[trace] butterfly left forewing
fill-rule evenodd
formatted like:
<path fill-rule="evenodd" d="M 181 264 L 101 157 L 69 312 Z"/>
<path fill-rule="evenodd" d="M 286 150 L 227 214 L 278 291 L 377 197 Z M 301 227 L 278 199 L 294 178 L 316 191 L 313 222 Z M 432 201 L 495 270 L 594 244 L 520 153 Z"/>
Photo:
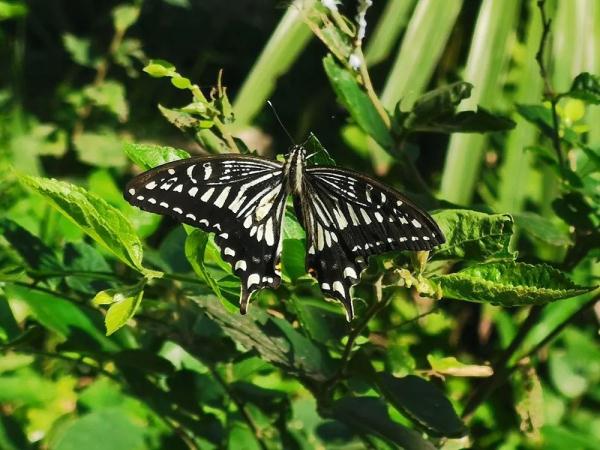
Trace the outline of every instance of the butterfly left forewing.
<path fill-rule="evenodd" d="M 366 266 L 369 256 L 393 250 L 428 250 L 444 242 L 444 238 L 438 226 L 428 214 L 415 206 L 401 194 L 369 178 L 351 171 L 329 167 L 307 168 L 305 179 L 304 194 L 300 207 L 308 238 L 307 265 L 317 278 L 324 293 L 343 302 L 350 320 L 353 314 L 349 288 L 358 281 L 361 270 Z"/>
<path fill-rule="evenodd" d="M 179 221 L 215 234 L 215 241 L 219 245 L 223 259 L 230 263 L 235 273 L 241 280 L 240 310 L 245 313 L 249 296 L 255 291 L 266 286 L 277 287 L 280 282 L 280 274 L 276 266 L 280 256 L 280 236 L 284 210 L 286 193 L 282 180 L 281 167 L 279 163 L 248 156 L 222 155 L 218 156 L 191 158 L 170 163 L 154 168 L 134 178 L 125 188 L 125 197 L 131 204 L 147 211 L 171 216 Z"/>

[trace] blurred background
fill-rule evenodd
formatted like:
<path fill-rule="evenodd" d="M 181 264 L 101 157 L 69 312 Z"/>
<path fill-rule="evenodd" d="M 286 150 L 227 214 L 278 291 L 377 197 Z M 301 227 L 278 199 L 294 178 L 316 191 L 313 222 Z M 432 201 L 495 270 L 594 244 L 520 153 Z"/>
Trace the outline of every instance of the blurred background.
<path fill-rule="evenodd" d="M 516 122 L 516 128 L 499 134 L 414 134 L 404 147 L 420 177 L 438 199 L 448 203 L 437 203 L 418 191 L 418 184 L 351 119 L 337 100 L 321 61 L 328 50 L 304 22 L 299 8 L 310 8 L 311 1 L 281 2 L 267 0 L 0 0 L 0 216 L 9 218 L 55 249 L 83 239 L 81 231 L 18 183 L 9 170 L 76 182 L 120 209 L 146 243 L 150 257 L 183 254 L 182 231 L 170 220 L 139 214 L 124 203 L 119 192 L 140 168 L 134 167 L 122 150 L 123 142 L 154 143 L 184 149 L 195 155 L 207 151 L 197 137 L 181 131 L 159 109 L 181 107 L 189 102 L 189 92 L 174 87 L 165 79 L 155 79 L 142 70 L 151 59 L 167 60 L 205 92 L 216 86 L 219 72 L 233 106 L 236 121 L 230 126 L 252 151 L 271 157 L 286 152 L 290 143 L 265 102 L 270 99 L 297 143 L 304 141 L 312 131 L 339 165 L 375 175 L 435 208 L 452 204 L 490 213 L 512 213 L 520 230 L 512 245 L 522 260 L 560 264 L 582 285 L 598 283 L 597 249 L 565 266 L 574 226 L 558 218 L 551 203 L 559 197 L 562 179 L 535 149 L 549 141 L 535 124 L 518 113 L 518 104 L 544 104 L 545 84 L 536 61 L 543 29 L 536 0 L 376 0 L 367 13 L 367 33 L 363 49 L 375 90 L 384 107 L 392 112 L 398 103 L 408 109 L 425 92 L 462 79 L 475 85 L 463 108 L 481 106 L 510 117 Z M 64 337 L 60 323 L 34 317 L 19 302 L 10 303 L 16 322 L 40 321 L 44 332 L 34 336 L 30 353 L 15 353 L 5 347 L 0 354 L 0 449 L 67 449 L 216 448 L 206 435 L 192 445 L 186 433 L 164 424 L 144 401 L 144 395 L 122 390 L 109 374 L 97 374 L 75 345 L 68 357 L 72 360 L 46 357 Z M 568 329 L 548 350 L 532 386 L 515 386 L 503 399 L 502 394 L 483 404 L 471 423 L 472 449 L 600 449 L 600 348 L 597 339 L 597 310 Z M 524 312 L 507 312 L 490 305 L 461 304 L 397 338 L 392 359 L 396 371 L 413 371 L 415 355 L 408 354 L 409 345 L 423 349 L 450 346 L 451 352 L 477 364 L 489 360 L 508 342 Z M 582 72 L 600 73 L 600 3 L 597 0 L 548 0 L 544 7 L 552 21 L 544 58 L 547 63 L 548 81 L 555 92 L 568 91 L 575 76 Z M 600 149 L 600 106 L 565 98 L 558 105 L 560 122 L 596 152 Z M 318 430 L 321 424 L 315 405 L 303 395 L 301 386 L 269 372 L 259 372 L 260 386 L 281 390 L 297 400 L 287 419 L 299 435 L 301 429 Z M 307 448 L 364 448 L 366 442 L 345 440 L 344 430 L 321 427 L 320 431 L 306 431 Z M 533 341 L 568 314 L 559 303 L 547 310 Z M 472 388 L 464 378 L 446 378 L 450 398 L 455 402 Z M 230 430 L 229 448 L 261 448 Z M 338 2 L 339 11 L 353 19 L 359 1 Z M 576 149 L 568 149 L 566 159 L 576 168 L 586 156 Z M 582 178 L 591 191 L 599 195 L 597 173 Z M 161 346 L 149 334 L 138 338 L 150 350 Z M 176 270 L 190 269 L 172 256 Z M 173 349 L 179 360 L 189 358 L 181 349 Z M 195 381 L 197 390 L 207 393 L 209 405 L 215 399 Z M 124 333 L 115 340 L 135 339 Z"/>

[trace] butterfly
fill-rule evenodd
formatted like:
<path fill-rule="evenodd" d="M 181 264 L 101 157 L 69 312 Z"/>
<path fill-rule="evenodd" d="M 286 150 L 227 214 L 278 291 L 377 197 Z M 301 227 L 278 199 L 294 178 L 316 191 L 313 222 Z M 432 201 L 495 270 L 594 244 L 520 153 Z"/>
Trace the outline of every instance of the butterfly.
<path fill-rule="evenodd" d="M 230 154 L 194 157 L 161 165 L 135 177 L 126 186 L 124 196 L 129 203 L 144 210 L 173 217 L 179 221 L 215 234 L 215 239 L 224 260 L 230 264 L 241 282 L 240 311 L 245 315 L 251 293 L 266 287 L 277 288 L 281 281 L 282 228 L 287 196 L 292 196 L 295 213 L 306 232 L 307 240 L 306 268 L 309 274 L 316 278 L 324 294 L 341 302 L 345 308 L 347 319 L 351 321 L 355 314 L 349 289 L 359 281 L 360 273 L 367 265 L 370 256 L 394 250 L 429 250 L 445 241 L 443 234 L 430 215 L 416 206 L 400 193 L 375 180 L 354 171 L 328 166 L 308 166 L 304 145 L 293 145 L 282 163 L 253 156 Z"/>

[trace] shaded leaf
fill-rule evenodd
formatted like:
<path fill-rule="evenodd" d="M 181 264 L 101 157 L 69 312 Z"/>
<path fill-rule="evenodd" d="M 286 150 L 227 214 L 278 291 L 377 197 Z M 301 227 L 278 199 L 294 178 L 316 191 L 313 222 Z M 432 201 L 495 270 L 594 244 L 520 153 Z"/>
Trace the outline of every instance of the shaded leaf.
<path fill-rule="evenodd" d="M 78 155 L 79 160 L 90 165 L 98 167 L 122 167 L 126 164 L 126 160 L 125 156 L 121 150 L 121 139 L 111 131 L 101 133 L 91 132 L 84 132 L 75 136 L 73 142 Z"/>
<path fill-rule="evenodd" d="M 159 110 L 165 119 L 173 125 L 182 131 L 186 131 L 189 129 L 194 129 L 200 126 L 200 120 L 191 113 L 182 109 L 172 108 L 168 108 L 163 106 L 159 104 L 158 106 Z"/>
<path fill-rule="evenodd" d="M 513 221 L 511 216 L 506 214 L 487 214 L 469 210 L 444 210 L 431 214 L 445 235 L 446 242 L 432 251 L 433 259 L 462 259 L 480 261 L 487 260 L 491 258 L 500 259 L 514 259 L 515 255 L 509 248 L 510 239 L 513 233 Z"/>
<path fill-rule="evenodd" d="M 455 412 L 450 402 L 440 390 L 432 383 L 422 378 L 411 375 L 402 378 L 398 378 L 383 372 L 379 377 L 378 386 L 391 404 L 401 412 L 427 429 L 429 433 L 449 437 L 461 437 L 467 432 L 466 428 Z"/>
<path fill-rule="evenodd" d="M 123 144 L 123 150 L 129 159 L 145 170 L 148 170 L 159 165 L 178 160 L 189 158 L 190 154 L 184 150 L 174 148 L 165 146 L 160 146 L 151 144 L 147 144 L 127 142 Z"/>
<path fill-rule="evenodd" d="M 506 306 L 514 306 L 536 304 L 541 304 L 575 296 L 591 291 L 595 288 L 578 286 L 574 283 L 562 272 L 547 265 L 535 265 L 513 262 L 497 262 L 471 266 L 456 273 L 432 277 L 443 289 L 444 297 L 477 302 L 486 302 Z"/>
<path fill-rule="evenodd" d="M 82 66 L 93 68 L 98 64 L 99 58 L 92 52 L 90 39 L 82 38 L 66 32 L 62 37 L 65 48 L 70 55 L 74 62 Z"/>
<path fill-rule="evenodd" d="M 117 407 L 101 409 L 82 416 L 66 425 L 52 446 L 53 450 L 142 450 L 147 448 L 144 437 L 145 432 L 143 427 L 133 423 L 126 413 Z"/>
<path fill-rule="evenodd" d="M 323 146 L 316 136 L 311 132 L 308 138 L 304 144 L 304 146 L 307 152 L 307 156 L 311 156 L 307 163 L 312 165 L 327 166 L 336 166 L 335 162 L 328 152 Z"/>
<path fill-rule="evenodd" d="M 323 59 L 325 71 L 339 100 L 343 104 L 357 124 L 383 147 L 387 149 L 391 147 L 393 142 L 390 133 L 385 124 L 366 93 L 360 87 L 354 74 L 343 68 L 335 62 L 332 56 L 329 55 Z"/>
<path fill-rule="evenodd" d="M 407 428 L 398 423 L 391 420 L 387 411 L 385 403 L 376 397 L 346 397 L 334 402 L 331 408 L 332 417 L 344 423 L 358 432 L 375 435 L 383 439 L 391 444 L 396 445 L 405 450 L 434 450 L 435 448 L 431 443 L 423 439 L 418 432 Z"/>
<path fill-rule="evenodd" d="M 232 295 L 231 291 L 223 290 L 217 281 L 207 269 L 205 262 L 205 255 L 207 246 L 211 247 L 213 252 L 219 253 L 214 243 L 209 238 L 209 234 L 199 229 L 194 229 L 188 236 L 185 242 L 185 254 L 187 259 L 190 263 L 196 275 L 206 283 L 228 311 L 235 312 L 239 310 L 239 287 L 237 292 Z"/>
<path fill-rule="evenodd" d="M 529 212 L 521 212 L 513 215 L 516 224 L 528 234 L 533 237 L 549 244 L 557 246 L 566 246 L 572 243 L 569 232 L 566 226 L 560 227 L 555 221 L 537 214 Z"/>
<path fill-rule="evenodd" d="M 564 95 L 582 100 L 590 104 L 599 105 L 600 103 L 600 76 L 584 72 L 576 76 L 569 91 Z"/>
<path fill-rule="evenodd" d="M 93 272 L 110 272 L 111 268 L 102 255 L 93 247 L 83 242 L 69 243 L 65 246 L 63 260 L 66 268 L 72 271 L 79 272 L 89 272 L 89 275 L 85 276 L 77 274 L 67 276 L 65 280 L 68 286 L 74 289 L 88 294 L 92 294 L 103 288 L 108 287 L 105 281 L 95 279 Z"/>
<path fill-rule="evenodd" d="M 485 133 L 503 131 L 512 129 L 517 125 L 514 121 L 506 117 L 495 114 L 479 106 L 475 111 L 462 111 L 447 117 L 440 117 L 433 120 L 416 123 L 411 126 L 410 131 L 419 132 L 454 133 Z"/>
<path fill-rule="evenodd" d="M 123 4 L 119 5 L 112 10 L 113 22 L 116 32 L 122 33 L 126 30 L 136 22 L 139 16 L 140 12 L 140 7 L 129 4 Z"/>
<path fill-rule="evenodd" d="M 262 359 L 281 367 L 290 374 L 321 382 L 329 378 L 333 372 L 333 365 L 329 355 L 297 331 L 285 320 L 267 316 L 264 312 L 257 308 L 250 309 L 248 315 L 232 314 L 227 312 L 220 303 L 204 297 L 195 297 L 194 299 L 214 322 L 232 339 L 246 349 L 258 352 Z"/>
<path fill-rule="evenodd" d="M 129 223 L 117 209 L 111 206 L 102 199 L 75 185 L 57 180 L 28 176 L 20 176 L 21 181 L 26 185 L 42 195 L 63 214 L 70 219 L 87 234 L 125 263 L 149 277 L 160 276 L 160 272 L 151 271 L 143 267 L 142 262 L 143 251 L 141 242 Z"/>
<path fill-rule="evenodd" d="M 15 222 L 7 218 L 0 218 L 0 234 L 10 243 L 12 247 L 28 265 L 32 269 L 43 272 L 63 271 L 63 267 L 53 250 L 48 247 L 45 243 Z"/>
<path fill-rule="evenodd" d="M 71 336 L 81 336 L 81 332 L 89 336 L 107 350 L 115 350 L 117 346 L 104 336 L 89 317 L 85 314 L 74 304 L 60 297 L 44 292 L 34 290 L 24 287 L 11 285 L 6 287 L 8 297 L 19 299 L 27 304 L 36 320 L 46 328 L 54 332 L 64 339 Z"/>
<path fill-rule="evenodd" d="M 172 76 L 176 74 L 176 69 L 174 65 L 167 61 L 158 59 L 156 60 L 151 60 L 142 70 L 150 75 L 150 76 L 158 78 L 168 76 Z"/>
<path fill-rule="evenodd" d="M 129 112 L 129 107 L 125 95 L 125 90 L 122 84 L 116 81 L 107 80 L 98 85 L 89 85 L 84 89 L 84 93 L 92 102 L 96 106 L 104 109 L 114 114 L 120 121 L 124 121 L 127 119 Z"/>

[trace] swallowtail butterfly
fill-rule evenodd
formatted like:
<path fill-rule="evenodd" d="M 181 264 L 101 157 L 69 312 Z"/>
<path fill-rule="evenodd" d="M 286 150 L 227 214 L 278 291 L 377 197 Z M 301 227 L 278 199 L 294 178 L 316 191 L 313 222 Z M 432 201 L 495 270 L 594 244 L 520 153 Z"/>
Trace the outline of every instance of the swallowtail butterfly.
<path fill-rule="evenodd" d="M 306 265 L 310 274 L 316 277 L 324 294 L 343 302 L 348 320 L 355 316 L 349 289 L 358 282 L 360 273 L 366 267 L 369 256 L 393 250 L 429 250 L 444 242 L 444 236 L 432 218 L 395 190 L 356 172 L 335 167 L 319 166 L 307 167 L 305 147 L 294 144 L 283 163 L 255 157 L 229 154 L 185 159 L 161 165 L 137 176 L 126 185 L 125 198 L 131 204 L 147 211 L 171 216 L 179 221 L 215 234 L 215 240 L 225 261 L 229 262 L 241 282 L 240 312 L 245 315 L 251 293 L 265 287 L 277 287 L 281 282 L 280 264 L 283 220 L 287 195 L 292 195 L 295 212 L 307 233 L 307 250 Z"/>

